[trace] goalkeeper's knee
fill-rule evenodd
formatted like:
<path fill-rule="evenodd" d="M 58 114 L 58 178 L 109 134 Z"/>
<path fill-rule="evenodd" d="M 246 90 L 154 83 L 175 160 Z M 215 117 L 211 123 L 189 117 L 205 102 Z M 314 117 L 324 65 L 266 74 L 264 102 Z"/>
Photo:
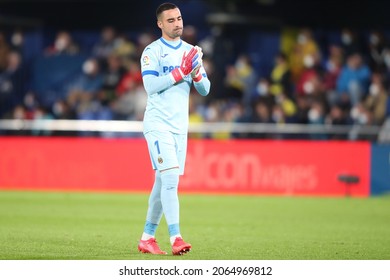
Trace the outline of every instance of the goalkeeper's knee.
<path fill-rule="evenodd" d="M 162 190 L 165 191 L 177 191 L 178 186 L 179 182 L 179 175 L 180 173 L 179 168 L 173 168 L 161 172 Z"/>

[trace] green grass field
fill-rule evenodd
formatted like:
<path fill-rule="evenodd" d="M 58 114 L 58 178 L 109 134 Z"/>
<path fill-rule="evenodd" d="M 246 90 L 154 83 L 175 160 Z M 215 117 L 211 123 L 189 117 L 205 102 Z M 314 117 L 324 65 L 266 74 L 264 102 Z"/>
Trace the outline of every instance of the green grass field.
<path fill-rule="evenodd" d="M 239 196 L 222 196 L 180 195 L 181 211 L 181 226 L 183 238 L 193 244 L 193 250 L 185 256 L 155 256 L 137 252 L 137 242 L 142 232 L 148 197 L 143 194 L 24 192 L 0 191 L 0 259 L 20 260 L 24 259 L 93 260 L 146 260 L 173 259 L 208 260 L 319 260 L 353 260 L 390 259 L 390 197 L 362 198 L 330 198 Z M 164 219 L 156 235 L 162 249 L 170 251 L 166 224 Z"/>

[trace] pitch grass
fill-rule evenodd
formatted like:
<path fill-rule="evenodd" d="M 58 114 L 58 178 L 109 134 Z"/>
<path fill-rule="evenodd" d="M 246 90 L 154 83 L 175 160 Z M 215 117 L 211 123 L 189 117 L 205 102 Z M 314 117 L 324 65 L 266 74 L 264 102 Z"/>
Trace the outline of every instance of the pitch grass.
<path fill-rule="evenodd" d="M 24 192 L 0 191 L 0 259 L 19 260 L 25 259 L 72 260 L 116 260 L 148 260 L 173 259 L 210 260 L 308 260 L 353 260 L 390 259 L 390 197 L 358 198 L 270 197 L 180 195 L 182 235 L 193 245 L 193 250 L 185 256 L 155 256 L 148 254 L 142 254 L 137 251 L 137 243 L 143 229 L 146 208 L 148 196 L 145 194 L 80 193 Z M 164 219 L 156 234 L 161 248 L 170 251 L 166 223 Z"/>

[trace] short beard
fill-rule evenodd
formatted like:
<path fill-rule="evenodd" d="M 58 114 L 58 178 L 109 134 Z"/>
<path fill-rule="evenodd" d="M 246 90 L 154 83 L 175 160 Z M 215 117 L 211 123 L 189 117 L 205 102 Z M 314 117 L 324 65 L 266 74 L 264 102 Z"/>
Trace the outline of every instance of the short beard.
<path fill-rule="evenodd" d="M 169 37 L 173 39 L 175 39 L 182 36 L 182 29 L 178 29 L 180 30 L 174 31 L 172 32 Z"/>

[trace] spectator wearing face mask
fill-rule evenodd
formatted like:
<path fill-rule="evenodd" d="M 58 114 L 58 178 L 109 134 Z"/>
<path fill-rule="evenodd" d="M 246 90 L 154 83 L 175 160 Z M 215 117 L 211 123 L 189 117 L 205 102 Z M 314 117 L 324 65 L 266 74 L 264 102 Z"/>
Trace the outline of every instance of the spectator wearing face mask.
<path fill-rule="evenodd" d="M 321 65 L 321 57 L 319 52 L 312 54 L 308 54 L 303 58 L 304 64 L 304 69 L 298 79 L 296 85 L 295 97 L 304 95 L 318 98 L 320 97 L 324 97 L 325 86 L 323 80 L 324 70 Z"/>
<path fill-rule="evenodd" d="M 71 82 L 67 90 L 67 100 L 73 109 L 76 106 L 85 106 L 95 98 L 98 91 L 102 88 L 104 79 L 100 69 L 98 61 L 94 58 L 90 58 L 83 63 L 82 67 L 82 71 L 79 76 L 76 77 L 73 82 Z"/>
<path fill-rule="evenodd" d="M 373 135 L 369 135 L 361 134 L 359 129 L 363 126 L 368 126 L 373 125 L 373 120 L 371 112 L 365 107 L 363 102 L 358 102 L 350 111 L 350 123 L 353 124 L 353 128 L 349 131 L 348 135 L 348 139 L 351 140 L 365 140 L 372 141 L 377 137 Z"/>
<path fill-rule="evenodd" d="M 289 60 L 291 68 L 290 67 L 292 81 L 295 82 L 298 80 L 305 68 L 304 61 L 305 57 L 312 55 L 314 55 L 319 52 L 319 48 L 318 44 L 314 38 L 311 29 L 307 28 L 302 28 L 297 35 L 295 44 L 294 44 L 292 52 L 289 56 Z"/>
<path fill-rule="evenodd" d="M 344 54 L 343 50 L 341 46 L 335 44 L 331 44 L 328 48 L 329 50 L 329 54 L 327 58 L 324 63 L 324 71 L 323 80 L 324 86 L 326 93 L 327 102 L 332 106 L 337 103 L 337 99 L 336 84 L 342 68 L 344 64 Z"/>
<path fill-rule="evenodd" d="M 251 96 L 256 87 L 257 79 L 257 73 L 252 64 L 252 62 L 248 55 L 242 54 L 237 57 L 234 65 L 229 65 L 227 71 L 227 75 L 225 79 L 225 82 L 227 97 L 234 98 L 242 101 L 245 107 L 250 111 L 251 103 Z"/>
<path fill-rule="evenodd" d="M 385 58 L 386 52 L 390 50 L 388 43 L 385 36 L 381 31 L 377 30 L 373 30 L 369 32 L 368 41 L 368 59 L 369 66 L 372 71 L 384 73 L 386 72 L 386 67 Z"/>
<path fill-rule="evenodd" d="M 311 104 L 310 108 L 308 112 L 308 120 L 310 125 L 321 125 L 325 123 L 325 117 L 326 115 L 324 103 L 320 100 L 314 100 Z M 322 133 L 312 133 L 314 134 L 310 134 L 310 138 L 313 139 L 320 140 L 327 139 L 327 135 Z"/>
<path fill-rule="evenodd" d="M 110 107 L 109 107 L 101 90 L 103 86 L 104 78 L 98 60 L 95 58 L 90 58 L 84 62 L 82 68 L 83 72 L 79 75 L 71 85 L 68 92 L 67 99 L 68 104 L 72 107 L 70 109 L 75 111 L 77 119 L 84 120 L 109 120 L 113 119 L 113 113 Z M 99 136 L 110 137 L 113 135 L 109 133 L 97 133 L 84 131 L 86 132 L 79 132 L 80 135 L 85 136 Z"/>
<path fill-rule="evenodd" d="M 21 29 L 15 29 L 11 36 L 10 41 L 11 45 L 11 49 L 16 52 L 21 53 L 19 54 L 23 55 L 24 39 L 24 35 Z"/>
<path fill-rule="evenodd" d="M 251 98 L 251 102 L 252 104 L 257 102 L 259 99 L 266 100 L 269 102 L 274 102 L 275 100 L 275 96 L 272 94 L 271 89 L 271 83 L 269 79 L 262 77 L 258 80 L 258 81 L 255 89 L 252 94 Z"/>
<path fill-rule="evenodd" d="M 362 102 L 358 102 L 350 111 L 350 118 L 352 122 L 352 124 L 361 125 L 368 125 L 372 124 L 372 120 L 371 115 L 369 111 L 364 105 Z"/>
<path fill-rule="evenodd" d="M 387 90 L 384 83 L 383 76 L 379 73 L 374 73 L 372 76 L 371 83 L 369 89 L 369 93 L 363 104 L 366 109 L 370 112 L 372 123 L 376 125 L 382 125 L 386 117 L 386 110 L 388 99 L 389 99 Z"/>
<path fill-rule="evenodd" d="M 340 36 L 340 40 L 341 46 L 344 52 L 345 56 L 348 56 L 356 52 L 363 53 L 365 52 L 362 41 L 361 40 L 358 32 L 350 28 L 346 27 L 345 27 L 341 29 Z"/>

